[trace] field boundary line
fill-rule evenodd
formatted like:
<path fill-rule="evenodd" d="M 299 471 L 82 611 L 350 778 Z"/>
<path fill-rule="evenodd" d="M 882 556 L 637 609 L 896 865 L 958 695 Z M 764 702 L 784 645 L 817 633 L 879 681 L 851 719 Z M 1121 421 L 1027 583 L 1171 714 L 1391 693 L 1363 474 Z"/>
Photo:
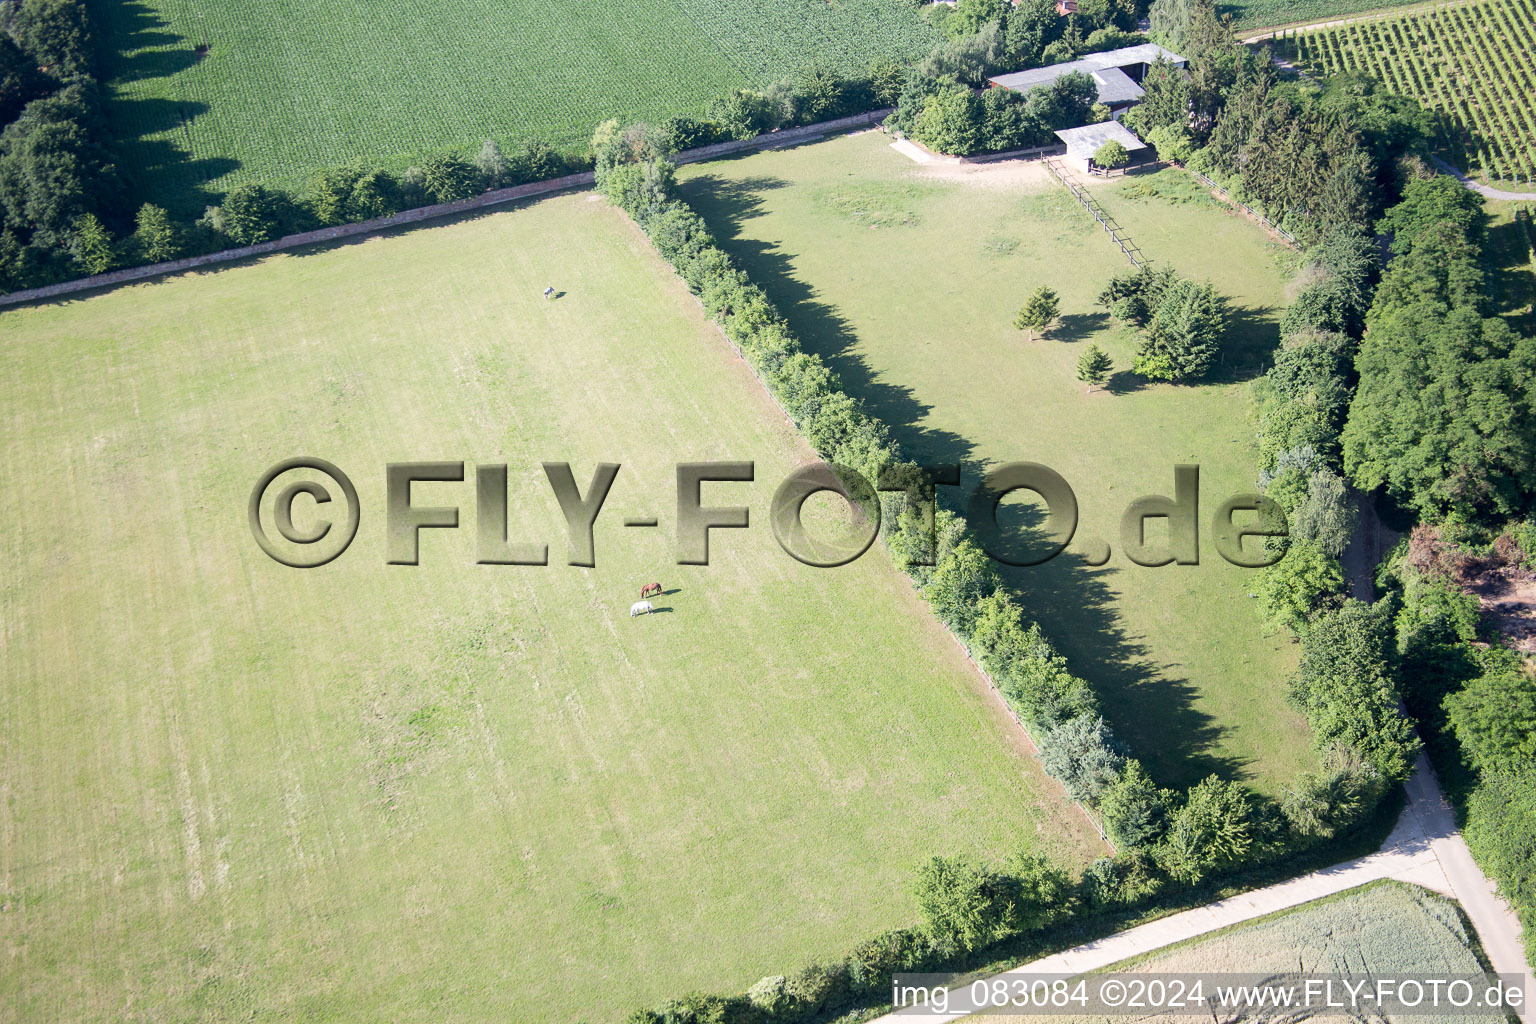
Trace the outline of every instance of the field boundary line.
<path fill-rule="evenodd" d="M 265 242 L 160 263 L 121 269 L 102 274 L 0 295 L 0 310 L 89 291 L 101 290 L 148 279 L 344 239 L 360 238 L 436 219 L 444 218 L 521 200 L 590 187 L 594 181 L 593 172 L 588 171 L 496 190 L 463 200 L 411 209 L 386 217 L 301 232 Z M 784 129 L 743 140 L 733 140 L 683 151 L 672 156 L 675 164 L 693 163 L 765 148 L 778 148 L 817 140 L 825 135 L 875 124 L 891 113 L 891 107 L 790 129 Z"/>

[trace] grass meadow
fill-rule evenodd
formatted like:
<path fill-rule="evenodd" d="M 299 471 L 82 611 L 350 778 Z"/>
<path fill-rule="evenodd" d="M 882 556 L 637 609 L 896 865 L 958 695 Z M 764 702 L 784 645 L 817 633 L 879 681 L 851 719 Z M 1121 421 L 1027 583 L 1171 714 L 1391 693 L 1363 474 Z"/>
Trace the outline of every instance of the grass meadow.
<path fill-rule="evenodd" d="M 1247 385 L 1278 341 L 1277 317 L 1285 302 L 1287 252 L 1274 248 L 1257 225 L 1233 215 L 1175 173 L 1127 177 L 1093 189 L 1149 257 L 1216 284 L 1232 301 L 1232 331 L 1218 379 L 1196 386 L 1150 385 L 1129 372 L 1136 340 L 1112 325 L 1093 300 L 1112 275 L 1130 268 L 1087 213 L 1037 165 L 996 165 L 978 170 L 912 163 L 873 132 L 681 170 L 685 192 L 733 253 L 781 306 L 809 350 L 821 354 L 919 461 L 960 463 L 972 482 L 984 467 L 1019 460 L 1043 462 L 1064 476 L 1076 492 L 1081 522 L 1069 552 L 1045 565 L 1005 572 L 1025 606 L 1101 696 L 1115 729 L 1165 785 L 1186 785 L 1215 770 L 1273 794 L 1283 780 L 1314 763 L 1306 726 L 1283 699 L 1297 653 L 1287 638 L 1263 634 L 1250 598 L 1251 572 L 1220 561 L 1209 541 L 1209 516 L 1229 494 L 1254 490 L 1257 471 Z M 1172 493 L 1174 466 L 1192 462 L 1201 466 L 1201 564 L 1153 569 L 1131 565 L 1119 549 L 1120 514 L 1140 495 Z M 1059 291 L 1062 325 L 1034 342 L 1010 325 L 1015 310 L 1042 283 Z M 1089 395 L 1075 377 L 1076 360 L 1090 340 L 1110 351 L 1116 368 L 1107 389 Z M 1016 496 L 1003 505 L 1004 528 L 1025 532 L 1039 518 L 1034 504 Z M 1102 542 L 1114 553 L 1102 568 L 1086 564 Z"/>
<path fill-rule="evenodd" d="M 570 195 L 494 215 L 7 312 L 0 320 L 0 513 L 7 524 L 0 556 L 0 1020 L 599 1020 L 693 989 L 733 991 L 916 917 L 907 889 L 913 865 L 936 852 L 998 857 L 1023 845 L 1077 868 L 1102 851 L 1079 814 L 1043 775 L 954 643 L 878 550 L 843 570 L 808 569 L 778 551 L 765 517 L 773 487 L 811 454 L 639 232 L 594 195 Z M 260 553 L 246 525 L 246 500 L 257 477 L 275 461 L 306 453 L 333 461 L 357 482 L 363 516 L 352 548 L 322 569 L 289 570 Z M 705 485 L 706 504 L 750 504 L 754 527 L 714 533 L 710 567 L 674 565 L 674 461 L 755 459 L 757 483 Z M 461 529 L 423 531 L 419 567 L 385 564 L 384 465 L 429 459 L 468 460 L 467 482 L 416 484 L 416 504 L 460 506 Z M 565 565 L 564 523 L 538 465 L 569 460 L 583 489 L 597 460 L 623 464 L 596 529 L 596 569 Z M 548 568 L 475 565 L 474 463 L 509 463 L 512 539 L 550 543 Z M 641 582 L 664 582 L 661 615 L 627 617 Z M 659 514 L 660 530 L 624 529 L 623 517 Z"/>
<path fill-rule="evenodd" d="M 257 5 L 232 0 L 132 0 L 94 6 L 110 44 L 107 76 L 116 92 L 111 119 L 143 198 L 189 202 L 186 192 L 218 193 L 241 181 L 299 187 L 318 169 L 361 161 L 400 170 L 425 153 L 453 150 L 473 155 L 488 136 L 509 143 L 533 138 L 582 152 L 601 119 L 658 120 L 677 114 L 701 114 L 709 101 L 738 87 L 761 86 L 816 66 L 856 74 L 879 58 L 913 59 L 930 49 L 936 36 L 907 0 L 772 0 L 639 0 L 619 6 L 463 0 L 431 4 L 346 0 L 319 5 L 286 0 Z"/>

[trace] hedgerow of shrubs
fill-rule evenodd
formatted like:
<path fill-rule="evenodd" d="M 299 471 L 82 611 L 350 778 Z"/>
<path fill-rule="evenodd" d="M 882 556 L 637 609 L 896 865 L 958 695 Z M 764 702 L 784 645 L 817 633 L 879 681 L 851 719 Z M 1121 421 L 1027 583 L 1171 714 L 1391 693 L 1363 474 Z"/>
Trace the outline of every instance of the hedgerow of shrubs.
<path fill-rule="evenodd" d="M 86 10 L 77 0 L 29 0 L 0 3 L 0 72 L 0 114 L 15 115 L 0 140 L 0 293 L 38 286 L 123 267 L 150 264 L 274 240 L 288 234 L 385 217 L 418 207 L 464 200 L 487 191 L 555 178 L 589 168 L 590 158 L 561 152 L 537 140 L 505 147 L 489 138 L 471 160 L 454 153 L 432 154 L 401 173 L 359 165 L 321 170 L 299 194 L 253 182 L 235 186 L 193 223 L 177 221 L 162 207 L 147 203 L 134 212 L 120 208 L 124 188 L 112 161 L 99 88 L 87 72 L 93 61 Z M 844 78 L 817 69 L 759 91 L 741 90 L 712 102 L 704 118 L 674 117 L 661 126 L 676 148 L 691 148 L 859 113 L 894 103 L 911 69 L 885 61 L 861 77 Z M 38 61 L 17 49 L 17 41 L 48 48 L 52 72 L 35 72 Z"/>
<path fill-rule="evenodd" d="M 1484 217 L 1478 197 L 1445 177 L 1408 180 L 1375 229 L 1391 238 L 1389 264 L 1379 271 L 1376 240 L 1347 225 L 1319 234 L 1298 276 L 1303 287 L 1282 321 L 1286 338 L 1256 390 L 1263 487 L 1291 519 L 1285 559 L 1262 572 L 1255 589 L 1261 615 L 1298 635 L 1303 658 L 1290 692 L 1324 754 L 1327 772 L 1303 779 L 1281 802 L 1292 831 L 1326 835 L 1381 783 L 1407 774 L 1420 745 L 1398 703 L 1417 721 L 1446 790 L 1465 814 L 1468 846 L 1521 916 L 1533 955 L 1536 935 L 1536 686 L 1530 661 L 1481 626 L 1480 600 L 1469 591 L 1486 577 L 1529 572 L 1536 536 L 1528 511 L 1536 477 L 1536 419 L 1529 408 L 1536 344 L 1491 315 L 1485 286 Z M 1355 526 L 1346 481 L 1366 492 L 1376 491 L 1421 520 L 1377 571 L 1375 583 L 1387 593 L 1373 604 L 1346 599 L 1339 557 Z"/>

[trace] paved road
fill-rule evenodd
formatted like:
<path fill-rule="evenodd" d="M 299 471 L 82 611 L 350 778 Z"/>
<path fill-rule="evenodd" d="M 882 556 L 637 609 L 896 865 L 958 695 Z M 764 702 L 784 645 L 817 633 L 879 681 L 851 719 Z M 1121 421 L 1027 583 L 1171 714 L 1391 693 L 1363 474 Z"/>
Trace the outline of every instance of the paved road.
<path fill-rule="evenodd" d="M 1536 200 L 1536 192 L 1509 192 L 1493 188 L 1469 178 L 1452 165 L 1440 158 L 1432 156 L 1431 160 L 1444 172 L 1453 176 L 1466 187 L 1488 198 L 1499 200 L 1527 201 Z"/>
<path fill-rule="evenodd" d="M 1427 759 L 1421 754 L 1414 777 L 1407 784 L 1408 802 L 1397 824 L 1380 850 L 1367 856 L 1171 916 L 1046 957 L 998 975 L 1005 980 L 1040 974 L 1075 974 L 1098 970 L 1182 941 L 1382 879 L 1414 883 L 1460 900 L 1496 973 L 1524 974 L 1527 1003 L 1536 993 L 1536 981 L 1524 960 L 1517 920 L 1473 862 Z M 958 1019 L 962 1014 L 908 1013 L 880 1018 L 881 1024 L 938 1024 Z M 1519 1016 L 1527 1024 L 1536 1022 L 1528 1009 Z"/>

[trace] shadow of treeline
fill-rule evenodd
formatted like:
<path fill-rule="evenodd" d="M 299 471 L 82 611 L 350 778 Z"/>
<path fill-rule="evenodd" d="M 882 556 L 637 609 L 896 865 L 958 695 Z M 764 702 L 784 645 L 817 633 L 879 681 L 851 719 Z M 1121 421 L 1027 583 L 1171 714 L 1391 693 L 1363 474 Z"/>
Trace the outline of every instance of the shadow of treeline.
<path fill-rule="evenodd" d="M 1532 272 L 1532 239 L 1525 224 L 1513 220 L 1489 226 L 1487 230 L 1488 243 L 1485 249 L 1489 267 L 1493 297 L 1500 315 L 1517 331 L 1528 335 L 1536 331 L 1536 318 L 1531 311 L 1536 299 L 1536 273 Z"/>
<path fill-rule="evenodd" d="M 239 161 L 226 157 L 195 157 L 198 121 L 210 108 L 203 102 L 123 95 L 123 87 L 139 81 L 172 76 L 196 64 L 207 39 L 189 39 L 176 33 L 155 8 L 140 0 L 113 3 L 91 0 L 89 7 L 97 32 L 102 77 L 110 93 L 107 116 L 125 185 L 128 204 L 134 208 L 144 202 L 155 202 L 180 219 L 196 219 L 208 205 L 219 202 L 221 192 L 208 184 L 240 166 Z"/>
<path fill-rule="evenodd" d="M 997 564 L 1004 583 L 1068 659 L 1071 670 L 1091 682 L 1117 735 L 1143 760 L 1160 784 L 1184 787 L 1212 773 L 1241 780 L 1251 774 L 1244 763 L 1215 751 L 1223 728 L 1195 706 L 1196 690 L 1175 665 L 1158 662 L 1140 637 L 1129 635 L 1119 615 L 1110 568 L 1093 568 L 1071 550 L 1042 565 L 1016 568 Z M 806 351 L 819 355 L 839 375 L 843 388 L 888 425 L 905 456 L 923 464 L 959 464 L 967 488 L 991 467 L 972 440 L 927 421 L 932 410 L 912 387 L 886 380 L 859 350 L 856 329 L 836 307 L 819 299 L 812 284 L 798 275 L 785 248 L 744 235 L 743 224 L 764 212 L 764 194 L 790 184 L 771 176 L 728 179 L 709 173 L 693 176 L 680 185 L 684 197 L 705 219 L 717 241 L 768 294 L 786 318 Z M 1040 549 L 1043 513 L 1034 505 L 1009 501 L 1000 508 L 999 528 L 1005 551 Z M 1085 338 L 1098 323 L 1094 313 L 1066 325 L 1072 335 Z M 940 498 L 957 513 L 966 514 L 961 496 L 944 487 Z"/>

